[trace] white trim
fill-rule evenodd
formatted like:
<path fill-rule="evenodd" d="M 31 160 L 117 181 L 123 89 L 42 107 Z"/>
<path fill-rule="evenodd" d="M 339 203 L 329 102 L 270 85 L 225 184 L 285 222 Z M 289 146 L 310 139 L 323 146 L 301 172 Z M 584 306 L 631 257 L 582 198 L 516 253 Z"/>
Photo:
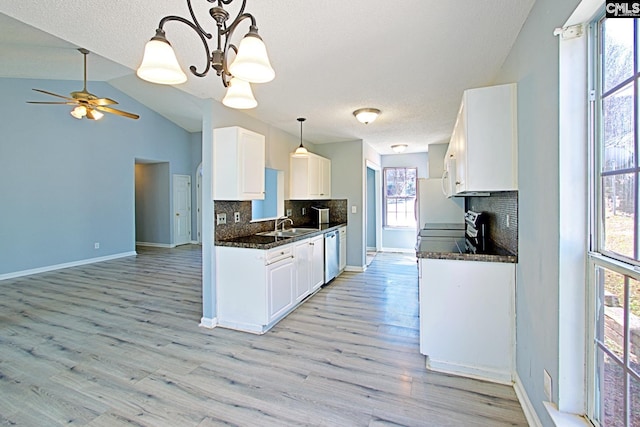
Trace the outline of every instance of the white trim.
<path fill-rule="evenodd" d="M 542 427 L 542 424 L 536 412 L 534 407 L 531 402 L 519 376 L 516 371 L 514 374 L 514 390 L 522 408 L 526 419 L 528 423 L 531 427 Z"/>
<path fill-rule="evenodd" d="M 556 427 L 594 427 L 587 419 L 582 416 L 559 411 L 556 405 L 550 402 L 543 402 L 544 406 Z"/>
<path fill-rule="evenodd" d="M 157 243 L 149 242 L 136 242 L 136 246 L 155 247 L 163 248 L 167 248 L 172 249 L 170 248 L 174 248 L 177 246 L 174 244 Z"/>
<path fill-rule="evenodd" d="M 201 327 L 209 329 L 214 329 L 218 324 L 217 318 L 210 318 L 202 317 L 200 322 L 199 327 Z"/>
<path fill-rule="evenodd" d="M 357 272 L 361 273 L 365 271 L 366 270 L 366 266 L 354 266 L 346 265 L 344 271 L 351 272 Z"/>
<path fill-rule="evenodd" d="M 507 385 L 513 385 L 512 373 L 508 371 L 483 367 L 473 366 L 447 362 L 445 361 L 434 360 L 430 357 L 428 357 L 426 363 L 427 369 L 444 373 L 452 374 Z"/>
<path fill-rule="evenodd" d="M 62 269 L 111 260 L 126 257 L 138 255 L 135 251 L 126 252 L 112 255 L 87 259 L 64 263 L 36 268 L 32 269 L 13 272 L 0 275 L 0 281 L 19 277 L 42 273 L 45 272 Z"/>

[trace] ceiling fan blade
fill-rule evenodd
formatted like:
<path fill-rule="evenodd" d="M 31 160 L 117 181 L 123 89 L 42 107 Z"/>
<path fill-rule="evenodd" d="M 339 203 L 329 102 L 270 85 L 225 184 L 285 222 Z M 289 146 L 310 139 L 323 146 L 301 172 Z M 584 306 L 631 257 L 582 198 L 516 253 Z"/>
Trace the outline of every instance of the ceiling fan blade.
<path fill-rule="evenodd" d="M 134 114 L 115 109 L 109 107 L 101 106 L 96 106 L 95 109 L 106 112 L 126 117 L 134 119 L 138 119 L 139 115 Z"/>
<path fill-rule="evenodd" d="M 27 103 L 36 104 L 58 105 L 77 105 L 77 103 L 73 102 L 65 102 L 41 101 L 27 101 Z"/>
<path fill-rule="evenodd" d="M 75 99 L 71 98 L 57 94 L 43 90 L 39 89 L 32 89 L 32 90 L 46 94 L 57 97 L 65 99 L 72 101 L 75 101 L 73 100 Z"/>
<path fill-rule="evenodd" d="M 116 101 L 108 98 L 99 98 L 95 99 L 90 99 L 88 102 L 93 105 L 97 105 L 102 106 L 108 105 L 119 104 Z"/>

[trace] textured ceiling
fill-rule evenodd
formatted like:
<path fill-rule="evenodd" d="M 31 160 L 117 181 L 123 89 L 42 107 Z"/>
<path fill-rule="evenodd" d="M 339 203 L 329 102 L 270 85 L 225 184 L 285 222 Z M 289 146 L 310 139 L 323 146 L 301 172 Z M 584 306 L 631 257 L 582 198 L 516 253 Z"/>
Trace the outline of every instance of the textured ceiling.
<path fill-rule="evenodd" d="M 304 127 L 304 139 L 316 143 L 362 139 L 383 154 L 391 153 L 391 144 L 404 143 L 409 145 L 407 152 L 427 151 L 427 144 L 448 141 L 463 89 L 491 84 L 526 19 L 534 0 L 397 0 L 334 0 L 312 1 L 290 0 L 248 0 L 246 11 L 255 15 L 260 33 L 268 48 L 277 79 L 269 83 L 253 86 L 259 107 L 246 113 L 294 135 L 300 131 L 296 117 L 307 117 Z M 201 130 L 201 106 L 204 98 L 222 99 L 224 92 L 220 79 L 213 74 L 203 78 L 190 77 L 188 82 L 175 88 L 161 87 L 140 81 L 135 75 L 146 41 L 152 36 L 160 19 L 167 15 L 189 16 L 186 1 L 169 0 L 88 2 L 84 0 L 60 0 L 45 3 L 35 0 L 0 0 L 0 27 L 0 76 L 81 80 L 81 57 L 74 48 L 83 46 L 91 51 L 89 79 L 104 80 L 190 131 Z M 203 68 L 204 54 L 196 35 L 184 25 L 169 22 L 164 28 L 184 68 L 191 64 Z M 382 109 L 382 115 L 373 124 L 361 125 L 350 113 L 361 106 Z M 212 4 L 203 0 L 192 0 L 195 12 L 204 27 L 211 29 L 213 22 L 207 13 Z M 233 41 L 247 30 L 242 25 Z M 233 14 L 236 10 L 233 4 L 226 8 Z"/>

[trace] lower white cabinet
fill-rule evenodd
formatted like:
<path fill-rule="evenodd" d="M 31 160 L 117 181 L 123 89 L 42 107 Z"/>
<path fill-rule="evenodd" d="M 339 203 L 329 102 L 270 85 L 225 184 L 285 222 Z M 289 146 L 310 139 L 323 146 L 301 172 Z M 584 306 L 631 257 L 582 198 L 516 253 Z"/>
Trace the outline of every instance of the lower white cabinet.
<path fill-rule="evenodd" d="M 338 229 L 339 231 L 339 271 L 341 272 L 345 270 L 346 266 L 346 262 L 347 240 L 347 227 L 343 226 Z"/>
<path fill-rule="evenodd" d="M 295 301 L 301 301 L 308 295 L 311 290 L 311 247 L 308 239 L 294 244 L 295 282 L 294 288 L 295 290 Z"/>
<path fill-rule="evenodd" d="M 267 250 L 220 246 L 216 246 L 216 287 L 217 319 L 219 326 L 260 334 L 264 333 L 295 308 L 306 298 L 320 288 L 324 282 L 324 235 L 319 235 Z"/>
<path fill-rule="evenodd" d="M 434 370 L 503 383 L 511 384 L 515 365 L 515 264 L 509 263 L 432 259 L 420 259 L 419 266 L 420 333 L 420 352 L 428 356 L 427 367 Z"/>
<path fill-rule="evenodd" d="M 311 238 L 309 244 L 311 249 L 310 254 L 310 258 L 311 262 L 310 279 L 311 290 L 314 291 L 320 288 L 324 283 L 324 234 Z"/>

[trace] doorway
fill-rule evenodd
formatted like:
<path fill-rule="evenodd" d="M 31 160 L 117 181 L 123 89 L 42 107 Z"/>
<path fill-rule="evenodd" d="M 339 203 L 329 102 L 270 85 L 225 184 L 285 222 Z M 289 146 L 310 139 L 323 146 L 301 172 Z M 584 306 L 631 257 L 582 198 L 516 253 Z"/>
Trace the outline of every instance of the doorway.
<path fill-rule="evenodd" d="M 365 219 L 365 231 L 366 265 L 369 265 L 376 253 L 381 250 L 382 212 L 382 203 L 381 196 L 382 192 L 381 183 L 381 167 L 367 160 L 366 168 Z"/>
<path fill-rule="evenodd" d="M 173 230 L 174 236 L 173 241 L 175 246 L 186 244 L 191 242 L 191 175 L 185 175 L 173 174 Z"/>

